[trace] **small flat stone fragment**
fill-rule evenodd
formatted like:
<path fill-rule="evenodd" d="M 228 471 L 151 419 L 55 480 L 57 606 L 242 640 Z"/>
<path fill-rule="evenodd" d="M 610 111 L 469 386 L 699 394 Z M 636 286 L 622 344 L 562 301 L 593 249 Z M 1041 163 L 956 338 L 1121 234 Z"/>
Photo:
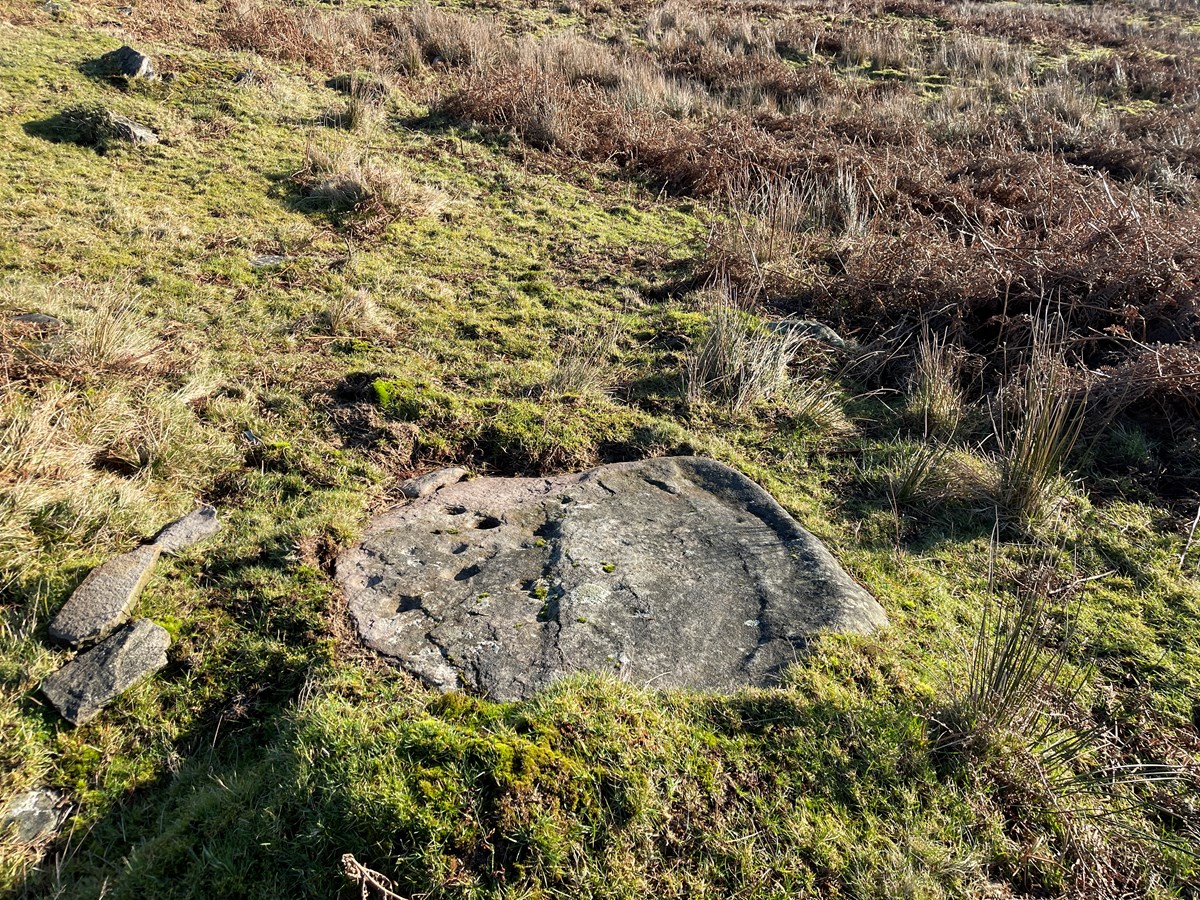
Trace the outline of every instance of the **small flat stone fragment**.
<path fill-rule="evenodd" d="M 47 314 L 36 312 L 13 315 L 9 321 L 18 324 L 33 326 L 42 331 L 60 329 L 63 325 L 62 321 L 55 317 Z"/>
<path fill-rule="evenodd" d="M 158 136 L 153 130 L 118 114 L 110 114 L 108 124 L 112 138 L 139 145 L 153 145 L 158 143 Z"/>
<path fill-rule="evenodd" d="M 846 573 L 819 540 L 803 528 L 762 488 L 732 468 L 706 458 L 674 457 L 602 466 L 582 473 L 545 478 L 482 478 L 450 484 L 385 512 L 337 563 L 337 575 L 359 634 L 368 646 L 437 689 L 470 689 L 499 700 L 521 699 L 572 672 L 608 672 L 639 685 L 721 691 L 773 684 L 822 631 L 870 633 L 888 622 L 880 603 Z"/>
<path fill-rule="evenodd" d="M 432 471 L 416 477 L 408 479 L 400 484 L 399 489 L 402 495 L 410 499 L 423 498 L 460 481 L 468 475 L 465 469 L 457 467 L 451 467 Z"/>
<path fill-rule="evenodd" d="M 258 269 L 279 266 L 291 261 L 293 257 L 277 254 L 262 254 L 251 257 L 249 261 L 252 268 Z"/>
<path fill-rule="evenodd" d="M 116 50 L 103 54 L 97 61 L 97 68 L 100 74 L 109 77 L 140 78 L 153 78 L 155 74 L 153 64 L 150 57 L 125 44 Z"/>
<path fill-rule="evenodd" d="M 76 589 L 50 625 L 49 634 L 52 639 L 69 644 L 77 644 L 102 638 L 127 619 L 131 609 L 151 575 L 162 548 L 155 544 L 148 544 L 112 559 L 93 570 Z"/>
<path fill-rule="evenodd" d="M 154 543 L 164 553 L 174 555 L 191 546 L 215 535 L 222 529 L 215 507 L 204 505 L 166 526 L 156 536 Z"/>
<path fill-rule="evenodd" d="M 167 662 L 166 651 L 171 642 L 167 630 L 148 619 L 142 619 L 127 626 L 77 657 L 42 682 L 41 689 L 66 720 L 75 725 L 85 724 L 116 698 L 151 674 L 163 668 Z"/>
<path fill-rule="evenodd" d="M 777 332 L 786 332 L 801 337 L 818 341 L 837 348 L 844 349 L 852 347 L 853 343 L 843 338 L 831 327 L 823 323 L 811 320 L 783 319 L 769 322 L 768 327 Z"/>
<path fill-rule="evenodd" d="M 35 845 L 54 836 L 70 811 L 70 806 L 66 804 L 60 794 L 48 790 L 38 789 L 14 795 L 0 809 L 0 841 L 7 841 L 20 845 Z"/>

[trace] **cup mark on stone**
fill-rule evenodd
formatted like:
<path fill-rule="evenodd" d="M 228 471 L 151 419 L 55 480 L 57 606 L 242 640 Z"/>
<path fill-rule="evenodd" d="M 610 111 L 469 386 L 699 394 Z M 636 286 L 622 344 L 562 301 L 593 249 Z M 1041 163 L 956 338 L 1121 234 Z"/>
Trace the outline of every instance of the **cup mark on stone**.
<path fill-rule="evenodd" d="M 679 493 L 678 487 L 663 480 L 648 477 L 644 480 L 649 484 L 666 492 L 674 495 Z"/>
<path fill-rule="evenodd" d="M 402 613 L 420 610 L 422 605 L 422 598 L 414 595 L 401 595 L 396 598 L 396 607 L 393 614 L 397 615 Z"/>
<path fill-rule="evenodd" d="M 474 564 L 463 569 L 454 576 L 454 581 L 465 581 L 470 579 L 477 575 L 481 572 L 481 568 L 478 564 Z"/>

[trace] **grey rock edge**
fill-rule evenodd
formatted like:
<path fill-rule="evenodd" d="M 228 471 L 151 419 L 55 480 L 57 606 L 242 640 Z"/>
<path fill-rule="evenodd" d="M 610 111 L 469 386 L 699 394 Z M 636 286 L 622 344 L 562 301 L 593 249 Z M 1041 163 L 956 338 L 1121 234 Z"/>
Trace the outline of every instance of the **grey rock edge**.
<path fill-rule="evenodd" d="M 639 685 L 717 690 L 772 683 L 820 631 L 869 632 L 888 623 L 881 605 L 843 571 L 825 547 L 753 482 L 723 464 L 705 459 L 681 457 L 608 465 L 577 474 L 548 478 L 485 478 L 454 484 L 384 514 L 372 524 L 361 542 L 338 558 L 337 575 L 362 640 L 370 647 L 431 685 L 444 690 L 466 688 L 500 700 L 524 698 L 572 671 L 610 672 Z"/>
<path fill-rule="evenodd" d="M 173 555 L 193 545 L 216 535 L 222 528 L 215 508 L 209 505 L 203 505 L 190 513 L 165 526 L 155 538 L 153 543 L 164 553 Z"/>
<path fill-rule="evenodd" d="M 51 791 L 40 789 L 25 792 L 11 797 L 0 809 L 0 840 L 7 840 L 20 845 L 35 845 L 54 836 L 70 812 L 70 806 L 65 803 L 61 795 Z"/>
<path fill-rule="evenodd" d="M 76 644 L 101 638 L 127 619 L 131 609 L 151 575 L 161 552 L 159 545 L 149 544 L 112 559 L 93 570 L 75 590 L 50 625 L 49 634 L 52 639 L 69 644 Z"/>
<path fill-rule="evenodd" d="M 107 116 L 107 128 L 110 134 L 115 138 L 139 145 L 153 145 L 158 143 L 158 135 L 151 129 L 137 123 L 123 116 L 110 112 Z"/>
<path fill-rule="evenodd" d="M 140 78 L 153 78 L 155 74 L 151 58 L 129 46 L 126 45 L 104 54 L 97 60 L 97 68 L 101 74 L 111 77 Z"/>
<path fill-rule="evenodd" d="M 13 315 L 10 320 L 12 323 L 35 326 L 42 330 L 54 330 L 63 327 L 62 321 L 55 317 L 47 314 L 36 312 Z"/>
<path fill-rule="evenodd" d="M 453 467 L 434 471 L 406 480 L 400 484 L 399 488 L 402 495 L 411 499 L 416 499 L 428 496 L 437 491 L 463 480 L 468 472 L 462 468 Z"/>
<path fill-rule="evenodd" d="M 163 668 L 167 662 L 166 651 L 171 642 L 167 630 L 147 619 L 140 619 L 89 650 L 81 654 L 61 669 L 44 680 L 41 686 L 42 692 L 68 721 L 76 725 L 85 724 L 116 698 L 149 675 Z"/>
<path fill-rule="evenodd" d="M 292 261 L 295 257 L 276 254 L 260 254 L 250 258 L 249 262 L 251 267 L 257 269 L 274 267 Z"/>
<path fill-rule="evenodd" d="M 782 319 L 769 322 L 767 327 L 776 332 L 787 332 L 800 337 L 815 340 L 840 349 L 850 349 L 857 346 L 853 341 L 849 341 L 841 337 L 833 328 L 820 322 L 809 320 Z"/>

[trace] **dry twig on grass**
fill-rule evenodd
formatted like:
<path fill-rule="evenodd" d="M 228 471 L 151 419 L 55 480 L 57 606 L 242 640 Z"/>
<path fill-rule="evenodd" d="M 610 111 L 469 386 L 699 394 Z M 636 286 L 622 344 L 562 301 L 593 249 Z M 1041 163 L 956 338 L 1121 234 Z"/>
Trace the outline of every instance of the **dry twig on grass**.
<path fill-rule="evenodd" d="M 344 872 L 347 878 L 357 883 L 360 887 L 362 900 L 407 900 L 394 890 L 394 883 L 387 877 L 359 863 L 352 854 L 347 853 L 342 856 L 342 863 Z"/>

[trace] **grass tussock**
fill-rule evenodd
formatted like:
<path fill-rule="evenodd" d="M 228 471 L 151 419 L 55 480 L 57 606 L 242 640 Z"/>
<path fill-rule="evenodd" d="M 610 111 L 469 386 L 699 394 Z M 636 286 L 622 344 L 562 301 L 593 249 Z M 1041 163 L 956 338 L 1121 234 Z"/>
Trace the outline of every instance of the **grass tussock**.
<path fill-rule="evenodd" d="M 1018 586 L 1015 600 L 993 600 L 984 606 L 964 677 L 948 682 L 947 703 L 931 715 L 934 749 L 951 763 L 983 768 L 1009 793 L 1005 798 L 1006 815 L 1017 821 L 1039 818 L 1056 823 L 1064 866 L 1058 876 L 1070 885 L 1071 896 L 1118 896 L 1124 867 L 1145 865 L 1148 859 L 1194 852 L 1187 842 L 1145 826 L 1162 815 L 1193 777 L 1188 768 L 1148 754 L 1127 736 L 1080 714 L 1095 673 L 1086 660 L 1078 660 L 1078 608 L 1069 601 L 1080 585 L 1076 577 L 1063 578 L 1048 560 L 1028 571 L 1029 581 Z"/>
<path fill-rule="evenodd" d="M 986 605 L 970 655 L 970 663 L 965 680 L 952 686 L 950 704 L 936 719 L 942 732 L 938 739 L 939 746 L 979 753 L 1002 744 L 1006 736 L 1021 735 L 1036 746 L 1045 738 L 1046 718 L 1043 702 L 1052 697 L 1073 703 L 1087 682 L 1087 674 L 1071 666 L 1064 648 L 1072 640 L 1069 631 L 1047 648 L 1047 637 L 1057 631 L 1053 624 L 1062 618 L 1048 595 L 1026 593 L 1015 603 Z"/>
<path fill-rule="evenodd" d="M 1061 330 L 1048 322 L 1035 320 L 1030 347 L 1023 366 L 1001 389 L 992 411 L 994 437 L 998 450 L 998 474 L 995 497 L 998 508 L 1004 516 L 1023 523 L 1034 523 L 1046 517 L 1062 494 L 1060 483 L 1063 470 L 1084 426 L 1087 397 L 1081 398 L 1068 377 L 1061 341 Z"/>
<path fill-rule="evenodd" d="M 334 296 L 329 299 L 324 310 L 324 322 L 330 334 L 336 336 L 368 337 L 379 334 L 384 327 L 382 314 L 371 293 L 363 289 L 359 289 Z"/>
<path fill-rule="evenodd" d="M 309 203 L 348 219 L 358 227 L 373 231 L 382 230 L 396 220 L 437 216 L 448 207 L 448 199 L 440 189 L 415 181 L 401 169 L 382 161 L 351 143 L 336 145 L 309 144 L 303 167 L 292 176 L 292 181 L 300 187 Z"/>
<path fill-rule="evenodd" d="M 952 441 L 959 433 L 969 415 L 967 401 L 962 388 L 962 357 L 956 346 L 950 342 L 945 334 L 934 334 L 926 326 L 918 336 L 909 387 L 909 403 L 925 437 L 945 442 Z"/>
<path fill-rule="evenodd" d="M 772 330 L 742 310 L 729 292 L 721 292 L 711 305 L 708 331 L 686 359 L 684 390 L 688 404 L 716 401 L 736 412 L 744 410 L 755 403 L 781 395 L 791 384 L 790 367 L 803 342 L 802 336 L 788 329 Z"/>
<path fill-rule="evenodd" d="M 615 320 L 606 326 L 577 327 L 565 336 L 556 352 L 550 375 L 546 382 L 546 389 L 550 394 L 569 395 L 603 395 L 614 389 L 620 374 L 619 366 L 614 362 L 622 332 L 619 321 Z"/>

